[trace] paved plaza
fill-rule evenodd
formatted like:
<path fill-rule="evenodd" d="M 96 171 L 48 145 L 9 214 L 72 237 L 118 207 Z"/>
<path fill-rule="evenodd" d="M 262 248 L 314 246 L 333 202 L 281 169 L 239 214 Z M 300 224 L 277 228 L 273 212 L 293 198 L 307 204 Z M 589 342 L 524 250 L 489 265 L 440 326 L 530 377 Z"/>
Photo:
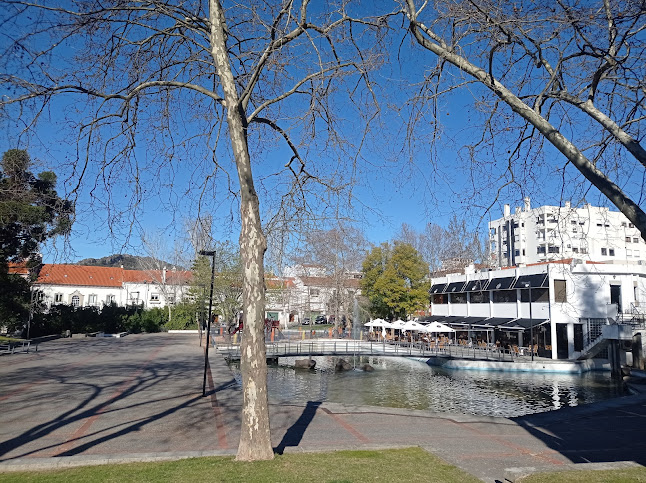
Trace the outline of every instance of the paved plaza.
<path fill-rule="evenodd" d="M 235 454 L 239 436 L 241 392 L 222 357 L 212 350 L 206 397 L 202 397 L 204 355 L 196 335 L 131 335 L 118 339 L 85 338 L 60 339 L 41 344 L 36 352 L 0 356 L 0 471 L 118 461 L 169 459 L 205 455 Z M 532 470 L 570 469 L 581 463 L 614 467 L 629 464 L 646 464 L 646 394 L 591 405 L 511 419 L 313 402 L 303 405 L 270 405 L 273 442 L 277 452 L 315 451 L 420 446 L 485 481 L 503 481 Z"/>

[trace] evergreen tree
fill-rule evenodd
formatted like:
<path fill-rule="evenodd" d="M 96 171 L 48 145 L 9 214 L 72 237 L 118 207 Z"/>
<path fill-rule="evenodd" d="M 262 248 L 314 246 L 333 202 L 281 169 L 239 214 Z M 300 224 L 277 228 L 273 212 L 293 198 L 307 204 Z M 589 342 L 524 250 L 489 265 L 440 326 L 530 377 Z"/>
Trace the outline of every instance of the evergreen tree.
<path fill-rule="evenodd" d="M 0 166 L 0 288 L 0 320 L 12 331 L 23 326 L 29 316 L 30 305 L 33 301 L 30 292 L 30 284 L 33 280 L 33 275 L 27 280 L 17 275 L 9 274 L 9 262 L 18 261 L 26 263 L 28 268 L 35 269 L 39 261 L 34 257 L 40 244 L 53 236 L 69 233 L 73 210 L 70 202 L 59 197 L 55 189 L 56 176 L 53 172 L 45 171 L 36 176 L 30 171 L 31 159 L 25 150 L 13 149 L 4 153 Z"/>
<path fill-rule="evenodd" d="M 419 310 L 425 309 L 428 305 L 428 292 L 430 285 L 428 278 L 428 265 L 414 247 L 405 243 L 396 243 L 393 248 L 389 243 L 385 243 L 380 246 L 373 248 L 364 261 L 363 268 L 362 290 L 364 294 L 370 301 L 372 314 L 382 317 L 391 318 L 399 317 L 403 318 Z"/>

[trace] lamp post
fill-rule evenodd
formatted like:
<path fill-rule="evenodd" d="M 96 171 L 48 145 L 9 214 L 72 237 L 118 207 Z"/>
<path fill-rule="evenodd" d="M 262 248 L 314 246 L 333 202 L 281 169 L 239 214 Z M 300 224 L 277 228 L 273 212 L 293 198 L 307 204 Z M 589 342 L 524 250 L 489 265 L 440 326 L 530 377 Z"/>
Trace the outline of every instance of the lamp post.
<path fill-rule="evenodd" d="M 533 332 L 533 328 L 532 305 L 532 291 L 531 282 L 525 282 L 525 287 L 529 289 L 529 307 L 530 329 L 530 344 L 531 360 L 534 361 L 534 355 Z"/>
<path fill-rule="evenodd" d="M 203 379 L 203 397 L 207 396 L 206 395 L 206 381 L 207 377 L 208 357 L 208 353 L 210 342 L 210 330 L 211 326 L 212 306 L 213 291 L 214 285 L 215 261 L 215 255 L 216 253 L 213 249 L 212 251 L 200 250 L 199 254 L 203 256 L 208 256 L 212 257 L 212 269 L 210 290 L 209 301 L 209 305 L 207 325 L 206 345 L 205 352 L 204 370 Z"/>

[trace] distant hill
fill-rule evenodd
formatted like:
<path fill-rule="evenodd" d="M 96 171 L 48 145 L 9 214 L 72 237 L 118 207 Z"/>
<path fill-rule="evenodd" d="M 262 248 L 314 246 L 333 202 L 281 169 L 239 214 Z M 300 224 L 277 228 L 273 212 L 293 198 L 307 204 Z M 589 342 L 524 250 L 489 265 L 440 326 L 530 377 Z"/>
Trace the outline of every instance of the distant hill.
<path fill-rule="evenodd" d="M 119 267 L 123 266 L 124 269 L 131 269 L 135 270 L 146 269 L 161 268 L 165 266 L 169 269 L 175 267 L 180 270 L 184 270 L 184 268 L 168 262 L 158 261 L 151 257 L 144 257 L 125 254 L 113 254 L 99 259 L 91 258 L 83 259 L 75 264 L 80 265 L 110 267 Z"/>

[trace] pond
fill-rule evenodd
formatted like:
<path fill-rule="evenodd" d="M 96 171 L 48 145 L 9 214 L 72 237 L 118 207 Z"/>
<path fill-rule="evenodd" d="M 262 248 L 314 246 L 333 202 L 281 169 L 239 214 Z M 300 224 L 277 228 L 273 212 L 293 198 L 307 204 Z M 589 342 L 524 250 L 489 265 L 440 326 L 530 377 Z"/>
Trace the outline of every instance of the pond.
<path fill-rule="evenodd" d="M 340 373 L 333 371 L 337 358 L 332 357 L 315 357 L 317 370 L 294 369 L 294 358 L 281 358 L 278 365 L 270 365 L 268 369 L 268 389 L 271 403 L 305 403 L 309 401 L 323 401 L 347 404 L 430 410 L 440 412 L 456 412 L 478 415 L 512 417 L 558 409 L 567 406 L 575 406 L 619 397 L 627 394 L 622 382 L 611 379 L 609 372 L 589 372 L 582 375 L 531 373 L 517 373 L 486 371 L 444 369 L 430 366 L 421 361 L 392 357 L 381 358 L 375 357 L 347 358 L 357 369 Z M 358 368 L 367 361 L 375 368 L 374 372 L 364 372 Z M 239 366 L 232 365 L 236 380 L 241 384 Z"/>

